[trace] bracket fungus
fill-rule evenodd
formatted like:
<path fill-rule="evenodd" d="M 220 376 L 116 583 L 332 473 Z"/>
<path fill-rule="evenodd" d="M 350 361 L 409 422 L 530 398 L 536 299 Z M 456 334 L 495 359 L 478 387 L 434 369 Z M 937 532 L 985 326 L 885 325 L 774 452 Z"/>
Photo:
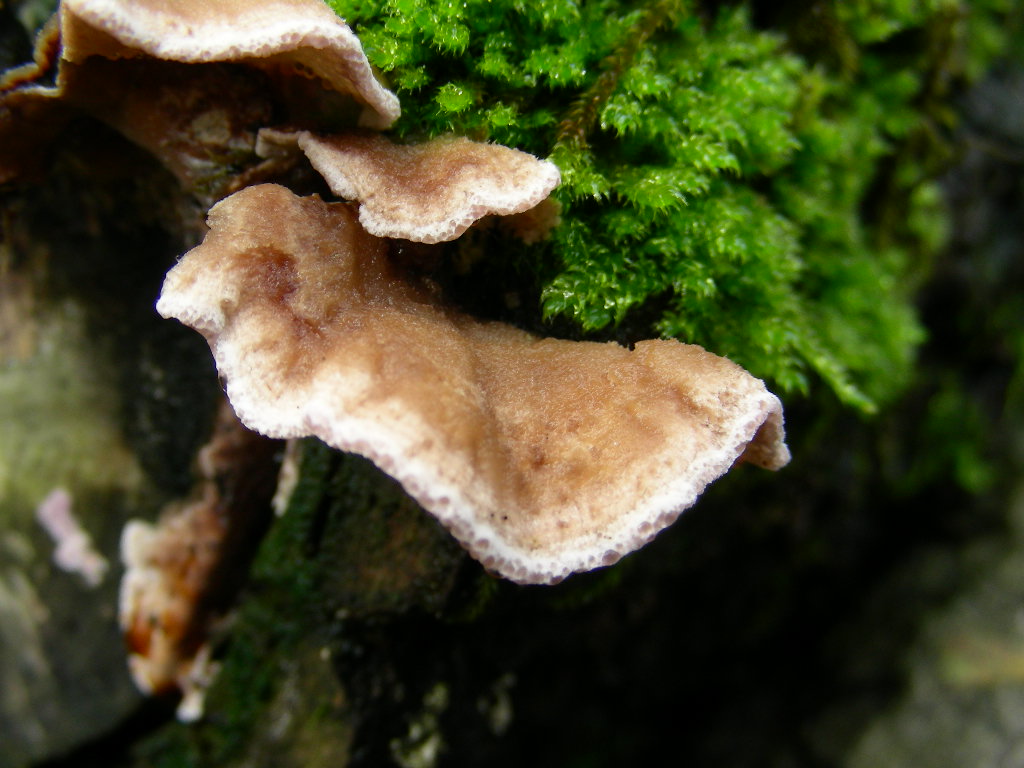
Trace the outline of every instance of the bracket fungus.
<path fill-rule="evenodd" d="M 741 459 L 774 470 L 788 462 L 780 401 L 738 365 L 693 346 L 662 340 L 639 342 L 632 351 L 613 343 L 577 342 L 540 338 L 502 323 L 478 321 L 445 305 L 430 282 L 403 272 L 389 257 L 389 244 L 361 228 L 353 205 L 299 197 L 283 187 L 268 184 L 245 188 L 210 209 L 208 236 L 169 272 L 156 309 L 199 330 L 208 340 L 237 416 L 250 428 L 276 438 L 315 435 L 336 448 L 364 455 L 393 477 L 491 571 L 521 583 L 554 583 L 573 572 L 607 565 L 647 542 L 693 503 L 707 485 Z"/>
<path fill-rule="evenodd" d="M 446 242 L 460 237 L 472 224 L 487 215 L 506 215 L 523 213 L 545 201 L 561 179 L 556 165 L 512 148 L 451 136 L 401 146 L 378 134 L 349 134 L 325 137 L 304 131 L 265 129 L 260 132 L 256 153 L 268 156 L 297 145 L 334 193 L 345 200 L 359 201 L 359 221 L 367 232 L 376 236 L 405 239 L 425 243 Z"/>
<path fill-rule="evenodd" d="M 103 121 L 161 159 L 188 188 L 204 185 L 206 174 L 223 173 L 225 157 L 237 157 L 240 148 L 252 154 L 256 129 L 270 123 L 273 115 L 290 123 L 385 129 L 401 114 L 397 97 L 378 82 L 355 34 L 322 0 L 265 0 L 259 3 L 230 0 L 62 0 L 56 19 L 37 40 L 36 61 L 0 81 L 0 182 L 9 181 L 32 169 L 39 147 L 55 139 L 61 128 L 79 112 Z M 55 84 L 49 86 L 43 77 L 56 66 Z"/>
<path fill-rule="evenodd" d="M 366 127 L 387 128 L 400 114 L 398 98 L 377 82 L 358 39 L 345 23 L 321 0 L 263 0 L 259 4 L 236 0 L 62 0 L 61 13 L 64 60 L 77 63 L 96 55 L 111 59 L 134 58 L 144 55 L 163 60 L 194 64 L 233 61 L 241 61 L 263 68 L 318 78 L 329 89 L 350 94 L 368 108 L 361 120 Z"/>
<path fill-rule="evenodd" d="M 190 499 L 167 505 L 157 523 L 131 519 L 121 533 L 121 556 L 125 569 L 120 586 L 118 619 L 129 649 L 129 670 L 138 688 L 146 694 L 181 693 L 177 714 L 182 722 L 201 717 L 205 692 L 216 673 L 210 638 L 232 604 L 256 545 L 269 523 L 277 444 L 243 428 L 226 402 L 221 404 L 213 436 L 197 455 L 198 476 Z"/>

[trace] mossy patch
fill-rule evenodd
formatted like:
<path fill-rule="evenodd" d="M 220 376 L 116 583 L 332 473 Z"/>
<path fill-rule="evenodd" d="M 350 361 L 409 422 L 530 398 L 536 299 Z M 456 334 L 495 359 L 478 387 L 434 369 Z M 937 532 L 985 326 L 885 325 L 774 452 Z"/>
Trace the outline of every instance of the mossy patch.
<path fill-rule="evenodd" d="M 449 2 L 445 0 L 332 0 L 402 99 L 403 113 L 395 132 L 411 137 L 451 132 L 515 146 L 552 159 L 562 170 L 563 223 L 546 245 L 492 245 L 487 258 L 514 262 L 534 293 L 533 304 L 554 329 L 568 320 L 579 332 L 627 341 L 654 334 L 697 343 L 735 360 L 784 394 L 807 393 L 818 380 L 848 406 L 870 413 L 906 388 L 923 334 L 912 305 L 923 262 L 943 240 L 931 177 L 948 151 L 933 129 L 944 117 L 935 85 L 971 73 L 995 50 L 993 19 L 1006 8 L 997 0 L 960 11 L 957 3 L 856 2 L 816 6 L 814 26 L 806 22 L 807 11 L 783 5 L 754 25 L 747 5 L 658 0 L 636 5 L 570 0 Z M 965 45 L 986 30 L 988 43 Z"/>

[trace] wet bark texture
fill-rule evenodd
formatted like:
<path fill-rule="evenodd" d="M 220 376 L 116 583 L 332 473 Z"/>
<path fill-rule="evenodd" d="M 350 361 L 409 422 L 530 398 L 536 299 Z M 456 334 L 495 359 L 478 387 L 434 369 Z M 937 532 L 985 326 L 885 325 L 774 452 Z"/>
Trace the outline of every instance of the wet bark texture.
<path fill-rule="evenodd" d="M 918 386 L 897 408 L 867 423 L 823 399 L 787 404 L 794 463 L 777 476 L 745 468 L 714 485 L 696 507 L 649 546 L 616 566 L 550 587 L 520 587 L 491 578 L 391 481 L 363 459 L 339 454 L 310 439 L 299 446 L 297 486 L 255 553 L 241 593 L 207 628 L 221 670 L 206 699 L 206 718 L 189 726 L 174 721 L 175 698 L 146 699 L 132 686 L 116 621 L 119 532 L 129 518 L 150 519 L 191 496 L 198 481 L 197 452 L 211 437 L 219 394 L 215 371 L 202 338 L 152 310 L 164 272 L 202 234 L 202 211 L 154 161 L 95 123 L 84 121 L 67 133 L 44 178 L 3 192 L 0 280 L 0 768 L 51 766 L 606 766 L 650 764 L 667 752 L 673 763 L 699 765 L 991 765 L 1022 747 L 1024 643 L 1014 617 L 1021 598 L 1022 412 L 1020 369 L 1010 330 L 1022 315 L 1024 121 L 1006 115 L 1024 101 L 1024 75 L 1008 69 L 967 102 L 964 161 L 948 179 L 957 235 L 922 297 L 930 333 Z M 53 564 L 53 544 L 37 520 L 39 505 L 58 487 L 69 492 L 73 513 L 111 566 L 97 587 Z M 935 422 L 958 434 L 986 429 L 983 462 L 926 431 Z M 928 419 L 953 385 L 968 393 L 976 411 Z M 284 454 L 273 446 L 255 472 L 273 478 Z M 269 492 L 249 504 L 269 515 Z"/>

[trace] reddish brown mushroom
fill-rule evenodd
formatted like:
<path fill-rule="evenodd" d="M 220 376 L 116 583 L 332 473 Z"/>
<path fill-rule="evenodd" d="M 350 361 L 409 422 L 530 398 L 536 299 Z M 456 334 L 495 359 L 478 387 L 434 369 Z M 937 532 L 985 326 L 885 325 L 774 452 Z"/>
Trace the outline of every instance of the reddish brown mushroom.
<path fill-rule="evenodd" d="M 258 542 L 270 521 L 277 444 L 243 428 L 226 402 L 221 404 L 211 440 L 197 454 L 198 476 L 190 499 L 168 505 L 156 523 L 131 519 L 122 532 L 121 555 L 125 568 L 120 587 L 118 617 L 129 651 L 129 669 L 138 688 L 146 694 L 179 694 L 178 719 L 193 720 L 202 715 L 204 693 L 218 669 L 211 657 L 210 636 L 232 605 Z"/>

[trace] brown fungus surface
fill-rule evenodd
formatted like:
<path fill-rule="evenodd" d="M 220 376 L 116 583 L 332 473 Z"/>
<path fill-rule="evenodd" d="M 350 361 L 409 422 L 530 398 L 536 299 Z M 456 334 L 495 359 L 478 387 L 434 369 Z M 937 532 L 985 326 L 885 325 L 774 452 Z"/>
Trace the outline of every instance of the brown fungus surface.
<path fill-rule="evenodd" d="M 91 56 L 118 59 L 144 56 L 183 63 L 246 62 L 264 68 L 319 79 L 325 87 L 351 95 L 368 109 L 361 121 L 366 127 L 387 128 L 400 114 L 397 97 L 377 82 L 359 41 L 346 24 L 321 0 L 262 0 L 258 3 L 245 0 L 64 0 L 60 8 L 63 43 L 62 59 L 79 64 Z"/>
<path fill-rule="evenodd" d="M 96 118 L 154 154 L 191 190 L 210 201 L 218 198 L 226 181 L 220 178 L 252 155 L 258 129 L 280 118 L 291 124 L 349 128 L 387 128 L 401 114 L 397 97 L 377 81 L 354 33 L 320 0 L 272 0 L 256 3 L 231 0 L 63 0 L 56 18 L 38 38 L 34 62 L 0 75 L 0 184 L 40 170 L 47 148 L 72 119 L 83 114 Z M 53 85 L 41 78 L 55 67 L 57 72 Z"/>
<path fill-rule="evenodd" d="M 646 341 L 629 350 L 618 345 L 539 338 L 504 324 L 480 322 L 443 306 L 428 285 L 408 278 L 389 260 L 387 243 L 363 231 L 352 205 L 298 197 L 278 185 L 261 185 L 244 189 L 211 209 L 207 239 L 169 272 L 157 309 L 201 331 L 209 342 L 238 417 L 251 428 L 273 437 L 317 436 L 334 447 L 364 455 L 395 478 L 490 570 L 525 584 L 555 582 L 574 572 L 606 565 L 648 541 L 695 501 L 704 488 L 741 458 L 774 470 L 788 462 L 780 402 L 760 382 L 726 359 L 675 341 Z"/>
<path fill-rule="evenodd" d="M 419 144 L 401 145 L 375 134 L 349 134 L 325 137 L 302 131 L 261 130 L 257 151 L 268 156 L 297 145 L 337 196 L 360 203 L 359 222 L 372 235 L 430 243 L 450 241 L 462 235 L 472 224 L 486 216 L 520 214 L 543 202 L 561 179 L 557 166 L 516 149 L 452 136 L 440 137 Z"/>

